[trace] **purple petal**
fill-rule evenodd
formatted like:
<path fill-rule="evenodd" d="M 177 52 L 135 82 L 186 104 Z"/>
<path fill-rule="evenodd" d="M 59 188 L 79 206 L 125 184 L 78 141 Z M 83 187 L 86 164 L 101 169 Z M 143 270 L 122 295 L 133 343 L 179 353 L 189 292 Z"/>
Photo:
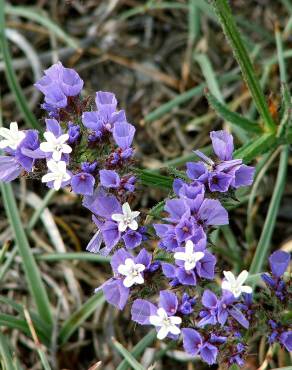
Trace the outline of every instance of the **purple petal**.
<path fill-rule="evenodd" d="M 118 274 L 118 266 L 124 264 L 126 259 L 128 258 L 133 259 L 133 256 L 123 248 L 121 248 L 117 250 L 113 255 L 110 263 L 114 272 L 117 274 Z"/>
<path fill-rule="evenodd" d="M 161 265 L 163 273 L 167 278 L 172 279 L 176 277 L 176 267 L 174 265 L 167 263 L 161 263 Z"/>
<path fill-rule="evenodd" d="M 82 122 L 84 126 L 90 129 L 98 131 L 102 131 L 103 127 L 102 123 L 100 120 L 100 118 L 98 112 L 94 111 L 90 111 L 92 112 L 84 112 L 82 115 Z"/>
<path fill-rule="evenodd" d="M 197 273 L 201 278 L 212 279 L 214 278 L 215 271 L 216 259 L 212 254 L 206 251 L 204 251 L 204 256 L 201 260 L 197 262 L 196 268 L 195 268 Z"/>
<path fill-rule="evenodd" d="M 117 145 L 124 150 L 130 147 L 132 143 L 134 136 L 136 130 L 134 126 L 128 123 L 116 123 L 114 126 L 113 133 L 113 137 Z"/>
<path fill-rule="evenodd" d="M 194 356 L 198 354 L 199 350 L 200 345 L 201 347 L 202 342 L 202 338 L 200 334 L 195 330 L 190 328 L 184 328 L 183 330 L 182 328 L 183 342 L 183 346 L 185 351 L 189 354 Z"/>
<path fill-rule="evenodd" d="M 110 170 L 100 170 L 99 172 L 101 185 L 107 188 L 118 188 L 120 185 L 120 178 L 116 171 Z"/>
<path fill-rule="evenodd" d="M 193 180 L 199 181 L 203 183 L 204 183 L 207 181 L 208 177 L 208 172 L 206 167 L 204 163 L 202 162 L 188 162 L 186 163 L 187 169 L 186 173 L 189 178 Z"/>
<path fill-rule="evenodd" d="M 148 252 L 143 248 L 135 258 L 135 263 L 139 264 L 143 264 L 146 268 L 146 269 L 150 266 L 152 258 L 151 254 Z"/>
<path fill-rule="evenodd" d="M 78 95 L 81 91 L 83 87 L 83 81 L 75 70 L 68 68 L 63 68 L 61 76 L 61 81 L 60 85 L 63 92 L 66 96 L 74 96 Z"/>
<path fill-rule="evenodd" d="M 153 304 L 146 300 L 142 299 L 136 299 L 133 304 L 131 310 L 131 316 L 132 320 L 142 325 L 151 325 L 149 320 L 149 316 L 156 315 L 157 311 L 157 308 Z"/>
<path fill-rule="evenodd" d="M 63 134 L 62 128 L 61 127 L 59 123 L 56 119 L 47 119 L 45 120 L 46 124 L 46 130 L 54 134 L 55 137 L 58 137 Z"/>
<path fill-rule="evenodd" d="M 232 182 L 233 178 L 233 176 L 222 172 L 211 172 L 208 181 L 209 188 L 211 192 L 227 192 Z"/>
<path fill-rule="evenodd" d="M 164 290 L 160 292 L 159 305 L 161 307 L 169 314 L 167 315 L 173 315 L 176 313 L 178 306 L 178 300 L 175 294 L 172 292 L 165 290 Z"/>
<path fill-rule="evenodd" d="M 165 211 L 167 211 L 168 212 L 170 216 L 167 220 L 171 221 L 172 222 L 179 222 L 183 215 L 186 214 L 186 217 L 189 213 L 189 209 L 184 201 L 179 199 L 175 199 L 171 200 L 167 200 L 166 202 Z"/>
<path fill-rule="evenodd" d="M 116 197 L 103 195 L 99 192 L 92 195 L 94 196 L 87 196 L 84 198 L 83 205 L 87 208 L 92 212 L 101 217 L 111 220 L 111 215 L 115 213 L 121 213 L 121 206 L 119 202 Z"/>
<path fill-rule="evenodd" d="M 217 297 L 213 292 L 209 290 L 205 290 L 202 297 L 202 303 L 205 307 L 210 308 L 216 308 L 218 303 L 218 301 Z"/>
<path fill-rule="evenodd" d="M 210 133 L 213 149 L 216 155 L 222 160 L 228 160 L 232 159 L 233 150 L 234 150 L 233 140 L 233 136 L 226 131 L 222 130 L 220 131 L 213 131 Z"/>
<path fill-rule="evenodd" d="M 92 253 L 98 253 L 103 240 L 100 231 L 98 230 L 94 235 L 88 244 L 86 248 L 86 250 Z"/>
<path fill-rule="evenodd" d="M 127 231 L 122 237 L 124 241 L 126 248 L 131 249 L 133 249 L 140 245 L 142 241 L 142 236 L 139 232 L 131 230 L 127 230 Z"/>
<path fill-rule="evenodd" d="M 11 156 L 0 156 L 0 181 L 5 182 L 10 182 L 17 178 L 20 174 L 22 170 L 21 166 L 15 158 Z"/>
<path fill-rule="evenodd" d="M 226 211 L 218 200 L 209 199 L 205 199 L 202 204 L 199 210 L 199 215 L 200 219 L 204 221 L 204 222 L 207 226 L 212 225 L 223 225 L 228 224 L 228 212 Z"/>
<path fill-rule="evenodd" d="M 255 167 L 248 166 L 244 164 L 242 164 L 235 172 L 235 177 L 233 182 L 232 185 L 235 188 L 243 187 L 244 186 L 248 186 L 252 184 L 254 176 L 255 171 Z"/>
<path fill-rule="evenodd" d="M 285 348 L 290 352 L 292 351 L 292 332 L 291 330 L 289 331 L 283 332 L 280 337 L 280 341 Z"/>
<path fill-rule="evenodd" d="M 233 307 L 234 308 L 229 309 L 229 312 L 231 316 L 245 328 L 248 329 L 249 327 L 249 323 L 248 321 L 244 316 L 241 311 L 240 312 L 237 308 Z"/>
<path fill-rule="evenodd" d="M 117 100 L 114 94 L 110 92 L 98 91 L 96 94 L 96 100 L 95 98 L 96 106 L 99 108 L 105 105 L 109 105 L 112 106 L 112 109 L 115 110 L 117 106 Z"/>
<path fill-rule="evenodd" d="M 196 284 L 196 277 L 194 272 L 192 271 L 188 271 L 187 273 L 183 267 L 178 267 L 176 270 L 176 276 L 180 283 L 184 285 L 188 285 L 195 286 Z"/>
<path fill-rule="evenodd" d="M 122 280 L 121 280 L 112 279 L 103 284 L 101 288 L 104 294 L 107 301 L 108 302 L 121 310 L 124 308 L 128 300 L 130 290 L 124 286 Z"/>
<path fill-rule="evenodd" d="M 106 247 L 105 255 L 110 253 L 110 252 L 116 245 L 119 242 L 120 238 L 120 233 L 118 229 L 118 227 L 116 223 L 111 221 L 106 221 L 101 227 L 100 229 L 102 233 L 103 239 L 105 243 Z"/>
<path fill-rule="evenodd" d="M 93 193 L 95 181 L 94 177 L 90 174 L 85 172 L 80 172 L 82 173 L 77 174 L 72 177 L 71 182 L 72 190 L 77 194 L 88 195 L 92 195 Z"/>
<path fill-rule="evenodd" d="M 200 355 L 203 360 L 210 365 L 215 364 L 218 353 L 218 348 L 213 345 L 207 342 L 207 343 L 204 344 L 200 351 Z"/>
<path fill-rule="evenodd" d="M 290 262 L 290 258 L 291 258 L 289 253 L 282 251 L 275 251 L 269 258 L 269 262 L 272 272 L 275 277 L 281 277 L 285 272 Z"/>

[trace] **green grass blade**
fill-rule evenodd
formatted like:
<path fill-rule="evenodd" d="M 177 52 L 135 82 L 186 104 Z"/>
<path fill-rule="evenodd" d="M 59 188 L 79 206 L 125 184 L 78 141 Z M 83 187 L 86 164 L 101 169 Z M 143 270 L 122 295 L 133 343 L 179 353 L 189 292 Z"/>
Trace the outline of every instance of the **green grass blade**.
<path fill-rule="evenodd" d="M 248 119 L 241 115 L 237 113 L 231 111 L 223 104 L 212 94 L 208 91 L 205 95 L 211 107 L 215 110 L 217 114 L 223 118 L 225 120 L 241 128 L 248 132 L 259 133 L 263 132 L 257 122 L 248 120 Z"/>
<path fill-rule="evenodd" d="M 172 187 L 173 179 L 170 177 L 161 175 L 148 170 L 146 170 L 136 169 L 135 172 L 138 178 L 139 178 L 143 185 L 156 187 L 163 188 L 168 190 L 172 189 Z"/>
<path fill-rule="evenodd" d="M 62 327 L 59 333 L 59 337 L 58 337 L 60 345 L 64 345 L 85 320 L 95 311 L 97 307 L 104 303 L 104 298 L 103 293 L 100 291 L 95 294 L 76 311 L 64 322 Z"/>
<path fill-rule="evenodd" d="M 132 369 L 137 370 L 145 370 L 145 368 L 134 358 L 130 352 L 126 349 L 114 338 L 112 338 L 112 341 L 115 348 L 124 358 L 132 368 Z"/>
<path fill-rule="evenodd" d="M 251 162 L 254 158 L 267 152 L 272 149 L 277 145 L 278 141 L 274 134 L 263 134 L 257 138 L 250 140 L 250 142 L 238 149 L 234 152 L 234 158 L 238 158 L 243 159 L 244 162 L 247 163 Z"/>
<path fill-rule="evenodd" d="M 135 358 L 136 358 L 142 354 L 148 346 L 149 346 L 155 341 L 157 334 L 155 330 L 152 330 L 142 338 L 134 347 L 132 351 L 131 350 L 131 355 Z M 128 362 L 125 358 L 119 365 L 116 370 L 128 370 L 129 364 L 128 366 Z"/>
<path fill-rule="evenodd" d="M 0 356 L 1 354 L 0 360 L 2 359 L 4 366 L 3 370 L 15 370 L 15 365 L 14 367 L 13 360 L 11 354 L 11 352 L 5 337 L 4 336 L 0 331 Z"/>
<path fill-rule="evenodd" d="M 251 61 L 237 28 L 229 6 L 227 0 L 212 0 L 212 4 L 219 19 L 224 32 L 231 45 L 234 54 L 240 66 L 244 78 L 250 91 L 258 111 L 263 120 L 266 129 L 271 132 L 275 132 L 276 126 L 270 113 L 268 106 L 256 75 Z"/>
<path fill-rule="evenodd" d="M 31 111 L 27 103 L 20 86 L 13 68 L 12 61 L 5 33 L 4 0 L 0 0 L 0 46 L 5 64 L 5 73 L 7 80 L 9 86 L 15 97 L 16 102 L 23 117 L 27 125 L 33 128 L 38 129 L 41 127 L 38 122 L 34 115 Z"/>
<path fill-rule="evenodd" d="M 52 312 L 51 314 L 49 300 L 37 266 L 21 222 L 13 192 L 10 184 L 6 184 L 0 183 L 3 201 L 6 212 L 13 231 L 16 244 L 20 255 L 22 259 L 22 263 L 25 273 L 29 289 L 38 309 L 39 316 L 46 322 L 52 325 L 53 321 Z"/>
<path fill-rule="evenodd" d="M 8 327 L 12 329 L 17 329 L 24 333 L 26 335 L 30 337 L 31 337 L 31 334 L 27 323 L 26 320 L 10 315 L 1 313 L 0 313 L 0 328 L 1 326 L 6 327 Z M 48 335 L 45 335 L 37 330 L 37 334 L 41 341 L 44 345 L 49 346 L 50 344 L 50 340 L 48 339 Z"/>
<path fill-rule="evenodd" d="M 8 84 L 15 97 L 16 102 L 23 117 L 27 125 L 33 128 L 39 129 L 40 125 L 34 115 L 31 111 L 23 94 L 15 73 L 13 67 L 12 60 L 9 49 L 8 44 L 5 33 L 5 21 L 4 12 L 6 7 L 4 4 L 5 0 L 0 0 L 0 49 L 1 49 L 6 68 L 5 67 L 5 72 Z"/>
<path fill-rule="evenodd" d="M 31 7 L 17 6 L 5 5 L 5 13 L 16 16 L 24 17 L 33 21 L 40 24 L 57 36 L 61 40 L 69 46 L 75 49 L 79 48 L 78 42 L 67 34 L 55 23 L 48 17 L 46 16 L 44 12 L 40 12 L 39 9 Z"/>
<path fill-rule="evenodd" d="M 95 254 L 87 252 L 76 252 L 72 253 L 51 253 L 47 254 L 35 255 L 36 260 L 41 260 L 51 262 L 56 262 L 66 260 L 74 260 L 89 261 L 99 263 L 109 263 L 110 261 L 110 257 L 102 256 L 104 255 Z"/>
<path fill-rule="evenodd" d="M 267 257 L 270 247 L 271 239 L 275 225 L 278 212 L 281 200 L 285 187 L 286 178 L 287 170 L 287 166 L 289 155 L 289 147 L 285 146 L 282 150 L 277 177 L 276 183 L 274 188 L 267 215 L 257 248 L 250 267 L 249 272 L 253 274 L 259 273 L 262 269 L 267 259 Z"/>

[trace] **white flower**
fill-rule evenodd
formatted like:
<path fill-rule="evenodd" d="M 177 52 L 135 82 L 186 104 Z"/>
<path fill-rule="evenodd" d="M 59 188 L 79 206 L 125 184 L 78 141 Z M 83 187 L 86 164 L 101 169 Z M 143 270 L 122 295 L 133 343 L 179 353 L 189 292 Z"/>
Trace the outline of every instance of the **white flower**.
<path fill-rule="evenodd" d="M 244 270 L 238 275 L 237 279 L 231 271 L 223 271 L 226 280 L 223 280 L 222 284 L 221 286 L 223 290 L 226 290 L 231 291 L 235 298 L 238 298 L 243 292 L 246 293 L 252 293 L 252 289 L 250 286 L 244 285 L 243 285 L 246 280 L 248 276 L 248 271 Z"/>
<path fill-rule="evenodd" d="M 55 137 L 55 135 L 51 132 L 46 132 L 45 131 L 44 136 L 47 141 L 40 144 L 40 149 L 44 152 L 52 153 L 52 158 L 56 161 L 60 161 L 63 153 L 67 153 L 67 154 L 72 152 L 72 148 L 68 145 L 64 143 L 69 139 L 69 135 L 67 134 L 60 135 L 59 137 Z"/>
<path fill-rule="evenodd" d="M 195 268 L 197 262 L 203 258 L 204 257 L 204 253 L 200 251 L 198 252 L 194 252 L 194 245 L 192 241 L 188 240 L 185 245 L 185 252 L 177 252 L 173 255 L 175 259 L 185 261 L 184 265 L 185 271 L 189 271 Z"/>
<path fill-rule="evenodd" d="M 23 131 L 19 131 L 17 122 L 11 122 L 10 125 L 10 129 L 2 127 L 0 129 L 0 135 L 5 139 L 0 141 L 0 149 L 3 149 L 8 147 L 14 150 L 15 150 L 20 143 L 25 137 L 25 133 Z"/>
<path fill-rule="evenodd" d="M 112 214 L 112 220 L 118 222 L 118 228 L 120 232 L 122 232 L 129 228 L 132 230 L 137 230 L 138 228 L 138 224 L 136 220 L 134 219 L 141 213 L 138 211 L 134 211 L 132 212 L 128 203 L 127 202 L 123 204 L 122 209 L 123 214 Z"/>
<path fill-rule="evenodd" d="M 180 328 L 175 325 L 177 325 L 181 324 L 182 320 L 180 317 L 176 316 L 168 316 L 166 312 L 163 308 L 159 308 L 157 311 L 157 316 L 150 316 L 149 319 L 150 323 L 155 326 L 160 327 L 160 328 L 157 334 L 157 338 L 161 340 L 167 337 L 168 333 L 170 333 L 174 335 L 176 335 L 180 334 Z"/>
<path fill-rule="evenodd" d="M 48 169 L 52 172 L 49 172 L 41 178 L 42 182 L 49 182 L 53 181 L 54 182 L 53 186 L 56 191 L 60 189 L 62 182 L 67 181 L 71 178 L 70 174 L 67 173 L 66 168 L 66 163 L 63 161 L 56 162 L 53 160 L 49 160 L 47 163 Z"/>
<path fill-rule="evenodd" d="M 141 273 L 141 272 L 145 270 L 145 266 L 142 264 L 135 264 L 135 263 L 131 258 L 127 258 L 124 265 L 119 265 L 118 268 L 118 272 L 122 275 L 126 276 L 126 277 L 123 281 L 124 286 L 128 288 L 134 285 L 135 284 L 142 284 L 144 283 L 144 279 Z"/>

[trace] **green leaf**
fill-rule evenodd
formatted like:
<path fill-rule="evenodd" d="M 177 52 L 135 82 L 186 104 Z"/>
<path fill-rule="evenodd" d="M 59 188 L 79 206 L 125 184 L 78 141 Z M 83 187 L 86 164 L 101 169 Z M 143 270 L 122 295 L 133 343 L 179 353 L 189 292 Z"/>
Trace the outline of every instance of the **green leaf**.
<path fill-rule="evenodd" d="M 80 47 L 77 41 L 64 32 L 62 28 L 61 28 L 48 17 L 47 17 L 45 13 L 40 11 L 37 7 L 31 7 L 17 6 L 5 5 L 5 13 L 15 16 L 24 17 L 42 25 L 52 33 L 56 35 L 56 36 L 70 47 L 77 49 Z"/>
<path fill-rule="evenodd" d="M 148 346 L 149 346 L 153 343 L 157 336 L 157 334 L 155 330 L 152 330 L 142 338 L 134 347 L 132 351 L 131 350 L 131 355 L 135 358 L 136 358 L 142 354 Z M 119 365 L 116 370 L 128 370 L 128 362 L 125 358 Z"/>
<path fill-rule="evenodd" d="M 17 208 L 16 202 L 12 190 L 11 185 L 9 184 L 0 183 L 3 201 L 6 212 L 13 231 L 14 236 L 17 247 L 22 260 L 22 264 L 31 294 L 36 304 L 38 311 L 40 317 L 52 327 L 53 319 L 50 309 L 50 303 L 37 266 L 25 233 L 22 224 Z"/>
<path fill-rule="evenodd" d="M 159 216 L 159 215 L 164 209 L 165 205 L 165 201 L 162 201 L 160 202 L 153 207 L 148 213 L 149 215 L 154 217 Z"/>
<path fill-rule="evenodd" d="M 244 159 L 242 160 L 246 163 L 250 163 L 253 159 L 259 155 L 261 155 L 272 149 L 276 146 L 278 141 L 274 134 L 262 134 L 261 136 L 252 140 L 248 143 L 235 151 L 234 154 L 234 158 Z"/>
<path fill-rule="evenodd" d="M 8 84 L 15 97 L 16 102 L 20 110 L 27 125 L 33 128 L 38 129 L 41 127 L 38 122 L 34 115 L 31 111 L 24 96 L 20 86 L 13 68 L 12 60 L 9 49 L 5 33 L 5 21 L 4 12 L 6 8 L 5 2 L 4 0 L 0 0 L 0 48 L 2 52 L 5 65 L 5 72 Z"/>
<path fill-rule="evenodd" d="M 26 320 L 11 315 L 5 314 L 0 313 L 0 326 L 7 327 L 14 329 L 18 329 L 26 335 L 30 337 L 31 337 L 31 334 L 27 323 Z M 44 336 L 42 332 L 39 332 L 37 328 L 36 327 L 36 331 L 38 336 L 42 343 L 49 347 L 50 343 L 50 340 L 48 339 L 48 335 Z"/>
<path fill-rule="evenodd" d="M 102 255 L 85 252 L 76 252 L 72 253 L 54 253 L 35 255 L 36 260 L 42 260 L 50 262 L 56 262 L 66 260 L 74 260 L 89 261 L 99 263 L 109 263 L 110 261 L 110 257 L 107 257 Z"/>
<path fill-rule="evenodd" d="M 251 121 L 243 116 L 237 113 L 231 111 L 212 94 L 208 91 L 205 95 L 211 107 L 215 110 L 217 114 L 223 118 L 225 120 L 237 126 L 238 126 L 248 132 L 261 133 L 262 131 L 261 127 L 259 126 L 257 122 L 253 121 Z"/>
<path fill-rule="evenodd" d="M 276 132 L 276 126 L 270 113 L 268 106 L 256 75 L 251 61 L 237 28 L 229 6 L 227 0 L 212 0 L 212 4 L 218 17 L 224 32 L 232 48 L 234 54 L 238 62 L 245 80 L 252 96 L 257 109 L 263 120 L 266 129 L 271 132 Z"/>
<path fill-rule="evenodd" d="M 282 150 L 280 160 L 276 183 L 273 192 L 268 211 L 259 241 L 249 270 L 250 274 L 256 274 L 262 271 L 263 267 L 266 262 L 268 253 L 271 246 L 271 239 L 274 229 L 279 208 L 282 196 L 285 188 L 287 169 L 288 160 L 289 156 L 289 148 L 286 144 Z"/>
<path fill-rule="evenodd" d="M 232 364 L 229 368 L 229 370 L 240 370 L 240 367 L 238 365 L 234 364 Z"/>
<path fill-rule="evenodd" d="M 116 339 L 112 338 L 112 341 L 115 348 L 124 358 L 128 363 L 134 370 L 145 370 L 143 366 L 133 357 L 131 353 L 120 344 Z"/>
<path fill-rule="evenodd" d="M 0 356 L 1 354 L 0 360 L 2 359 L 4 366 L 3 370 L 16 370 L 14 365 L 10 349 L 6 340 L 6 339 L 2 333 L 0 331 Z"/>
<path fill-rule="evenodd" d="M 135 172 L 138 177 L 142 183 L 144 185 L 148 186 L 152 186 L 170 190 L 171 189 L 172 189 L 173 178 L 161 175 L 156 173 L 149 170 L 146 170 L 136 169 Z"/>
<path fill-rule="evenodd" d="M 105 300 L 102 292 L 100 291 L 95 294 L 88 300 L 64 322 L 62 327 L 59 333 L 59 337 L 58 338 L 60 345 L 64 345 L 85 320 L 95 311 L 97 307 L 104 303 Z"/>

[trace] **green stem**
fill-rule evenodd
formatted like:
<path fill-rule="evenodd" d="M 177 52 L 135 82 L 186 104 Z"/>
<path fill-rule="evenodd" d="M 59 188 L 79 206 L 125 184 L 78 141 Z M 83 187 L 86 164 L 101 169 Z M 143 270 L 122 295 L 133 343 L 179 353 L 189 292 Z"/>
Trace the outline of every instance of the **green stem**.
<path fill-rule="evenodd" d="M 241 69 L 244 79 L 245 79 L 254 101 L 258 111 L 262 118 L 267 131 L 272 132 L 276 132 L 276 126 L 269 111 L 269 109 L 252 64 L 247 51 L 241 38 L 230 9 L 227 0 L 212 0 L 213 6 L 222 26 L 224 32 L 231 45 L 232 49 Z"/>

